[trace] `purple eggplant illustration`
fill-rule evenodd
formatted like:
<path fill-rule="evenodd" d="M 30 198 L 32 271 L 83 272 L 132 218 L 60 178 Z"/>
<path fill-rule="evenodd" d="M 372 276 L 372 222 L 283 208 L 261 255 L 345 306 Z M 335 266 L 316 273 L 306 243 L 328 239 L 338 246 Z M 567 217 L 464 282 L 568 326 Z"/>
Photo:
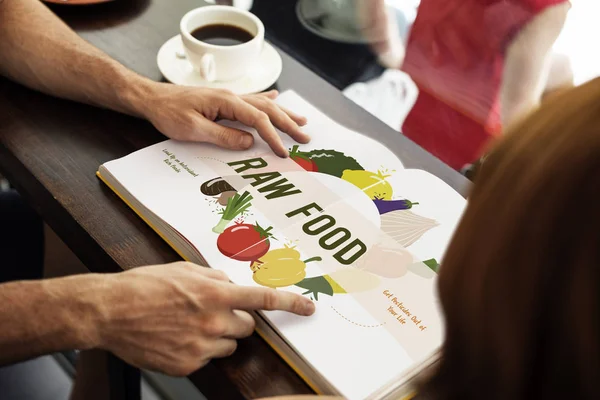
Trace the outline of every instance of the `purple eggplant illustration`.
<path fill-rule="evenodd" d="M 406 210 L 411 209 L 414 205 L 418 205 L 418 202 L 412 202 L 406 199 L 396 200 L 390 200 L 376 199 L 372 201 L 374 202 L 378 210 L 380 215 L 382 215 L 393 211 L 402 210 Z"/>

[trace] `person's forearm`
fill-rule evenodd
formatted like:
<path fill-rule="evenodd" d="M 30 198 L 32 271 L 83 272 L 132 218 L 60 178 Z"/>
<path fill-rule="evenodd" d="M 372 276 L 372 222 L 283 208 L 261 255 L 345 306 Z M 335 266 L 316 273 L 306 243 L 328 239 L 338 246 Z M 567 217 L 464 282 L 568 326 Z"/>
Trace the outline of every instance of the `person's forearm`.
<path fill-rule="evenodd" d="M 506 53 L 501 90 L 501 113 L 502 123 L 505 128 L 526 115 L 538 106 L 549 74 L 551 60 L 550 56 L 552 47 L 564 25 L 569 8 L 569 4 L 561 4 L 556 6 L 549 7 L 531 20 L 515 38 L 508 48 Z"/>
<path fill-rule="evenodd" d="M 154 84 L 150 80 L 142 77 L 129 70 L 81 38 L 49 10 L 38 0 L 0 0 L 0 74 L 36 90 L 59 97 L 114 110 L 136 116 L 141 116 L 136 104 L 137 99 L 144 98 L 145 92 Z"/>
<path fill-rule="evenodd" d="M 0 366 L 32 358 L 41 355 L 69 349 L 88 349 L 96 347 L 99 343 L 99 335 L 96 328 L 102 317 L 102 311 L 96 304 L 100 304 L 95 297 L 105 282 L 99 275 L 90 274 L 66 278 L 59 278 L 37 281 L 25 281 L 0 284 L 0 356 Z"/>
<path fill-rule="evenodd" d="M 402 65 L 405 55 L 405 50 L 398 26 L 397 16 L 387 8 L 385 0 L 360 0 L 355 3 L 355 11 L 359 28 L 363 37 L 367 40 L 383 66 L 394 69 L 398 68 Z"/>

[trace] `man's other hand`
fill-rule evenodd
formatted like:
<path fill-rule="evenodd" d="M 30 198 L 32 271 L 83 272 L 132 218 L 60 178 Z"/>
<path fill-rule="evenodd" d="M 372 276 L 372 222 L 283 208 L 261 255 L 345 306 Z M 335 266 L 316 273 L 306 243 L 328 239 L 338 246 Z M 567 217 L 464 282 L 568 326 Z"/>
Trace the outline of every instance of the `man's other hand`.
<path fill-rule="evenodd" d="M 214 122 L 218 119 L 237 121 L 256 130 L 260 136 L 278 156 L 285 157 L 289 155 L 275 127 L 287 134 L 297 142 L 304 144 L 310 142 L 310 137 L 302 132 L 300 127 L 306 124 L 306 119 L 277 105 L 274 100 L 278 95 L 277 90 L 258 94 L 240 96 L 226 90 L 205 88 L 194 88 L 162 83 L 158 84 L 153 83 L 151 88 L 137 95 L 136 106 L 140 113 L 165 135 L 175 140 L 207 142 L 225 148 L 235 150 L 246 150 L 254 144 L 254 137 L 245 131 L 223 126 Z"/>
<path fill-rule="evenodd" d="M 258 287 L 248 287 L 232 284 L 223 272 L 185 262 L 178 263 L 137 268 L 122 273 L 105 276 L 104 288 L 99 291 L 102 321 L 97 332 L 101 348 L 111 351 L 132 365 L 176 376 L 185 376 L 208 363 L 211 359 L 230 356 L 236 350 L 236 340 L 252 335 L 256 323 L 248 311 L 263 310 L 280 310 L 304 316 L 311 315 L 315 309 L 313 302 L 302 296 L 288 292 Z"/>

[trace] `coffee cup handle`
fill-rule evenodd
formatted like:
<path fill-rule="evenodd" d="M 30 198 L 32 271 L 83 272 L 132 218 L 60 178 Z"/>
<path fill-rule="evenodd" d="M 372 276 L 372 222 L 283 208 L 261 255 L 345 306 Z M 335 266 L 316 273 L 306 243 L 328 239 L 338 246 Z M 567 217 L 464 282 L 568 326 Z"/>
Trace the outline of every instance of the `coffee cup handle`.
<path fill-rule="evenodd" d="M 200 61 L 200 65 L 199 72 L 203 79 L 209 82 L 214 82 L 216 75 L 216 68 L 214 56 L 208 53 L 203 55 Z"/>

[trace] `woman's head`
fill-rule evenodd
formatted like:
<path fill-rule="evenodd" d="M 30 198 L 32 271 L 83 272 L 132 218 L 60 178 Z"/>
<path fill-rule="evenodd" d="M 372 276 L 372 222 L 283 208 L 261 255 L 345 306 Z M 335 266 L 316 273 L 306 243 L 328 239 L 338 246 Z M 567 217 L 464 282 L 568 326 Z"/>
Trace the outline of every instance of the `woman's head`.
<path fill-rule="evenodd" d="M 533 399 L 596 398 L 600 381 L 600 80 L 595 80 L 554 99 L 510 131 L 488 156 L 476 180 L 467 209 L 444 259 L 439 278 L 440 297 L 446 320 L 446 339 L 439 368 L 422 390 L 436 398 L 485 399 Z"/>

